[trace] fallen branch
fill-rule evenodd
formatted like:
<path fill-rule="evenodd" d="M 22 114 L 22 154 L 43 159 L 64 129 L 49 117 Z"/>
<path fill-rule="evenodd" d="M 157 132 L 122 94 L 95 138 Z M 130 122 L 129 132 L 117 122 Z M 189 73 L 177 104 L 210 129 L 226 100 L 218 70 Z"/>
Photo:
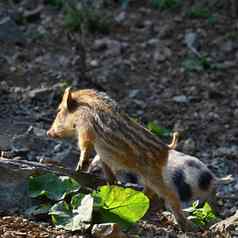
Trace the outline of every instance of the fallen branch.
<path fill-rule="evenodd" d="M 217 232 L 223 233 L 228 231 L 228 230 L 233 227 L 231 226 L 236 226 L 237 228 L 238 224 L 238 211 L 235 211 L 237 212 L 233 215 L 215 224 L 210 227 L 210 230 Z"/>
<path fill-rule="evenodd" d="M 32 175 L 36 175 L 49 172 L 54 173 L 58 175 L 70 176 L 71 177 L 78 181 L 82 187 L 87 187 L 95 189 L 96 188 L 101 185 L 106 184 L 106 181 L 94 175 L 88 173 L 82 172 L 75 172 L 74 170 L 50 164 L 41 164 L 41 163 L 24 160 L 11 159 L 7 159 L 0 157 L 0 169 L 4 169 L 10 171 L 21 174 L 24 178 L 28 177 Z"/>

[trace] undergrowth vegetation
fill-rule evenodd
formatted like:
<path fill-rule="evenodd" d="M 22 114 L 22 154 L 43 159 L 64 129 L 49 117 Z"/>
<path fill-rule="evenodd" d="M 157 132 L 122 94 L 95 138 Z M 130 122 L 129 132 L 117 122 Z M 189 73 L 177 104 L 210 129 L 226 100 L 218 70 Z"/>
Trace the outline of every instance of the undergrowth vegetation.
<path fill-rule="evenodd" d="M 29 208 L 25 213 L 29 216 L 40 216 L 45 215 L 50 217 L 52 222 L 56 227 L 71 231 L 83 231 L 88 229 L 92 224 L 99 223 L 106 223 L 111 222 L 119 224 L 123 230 L 127 230 L 135 223 L 141 219 L 149 209 L 149 199 L 142 192 L 129 188 L 125 188 L 118 186 L 111 186 L 107 185 L 99 187 L 97 191 L 92 191 L 87 193 L 81 192 L 80 184 L 73 179 L 67 176 L 59 176 L 49 173 L 38 176 L 31 176 L 29 179 L 29 185 L 30 195 L 33 200 L 38 201 L 37 204 Z M 192 206 L 183 210 L 189 214 L 188 219 L 201 226 L 213 221 L 216 217 L 208 203 L 204 203 L 203 207 L 199 207 L 199 202 L 197 201 L 192 204 Z"/>
<path fill-rule="evenodd" d="M 34 216 L 46 214 L 51 217 L 52 223 L 56 225 L 57 227 L 72 231 L 79 230 L 86 230 L 94 223 L 116 222 L 124 229 L 128 229 L 133 224 L 143 217 L 149 207 L 149 200 L 142 192 L 133 190 L 134 189 L 107 185 L 99 187 L 97 191 L 93 191 L 86 194 L 80 191 L 80 184 L 72 178 L 65 176 L 59 176 L 50 173 L 43 175 L 30 177 L 29 184 L 30 196 L 34 199 L 39 199 L 39 205 L 36 205 L 28 209 L 26 213 Z"/>

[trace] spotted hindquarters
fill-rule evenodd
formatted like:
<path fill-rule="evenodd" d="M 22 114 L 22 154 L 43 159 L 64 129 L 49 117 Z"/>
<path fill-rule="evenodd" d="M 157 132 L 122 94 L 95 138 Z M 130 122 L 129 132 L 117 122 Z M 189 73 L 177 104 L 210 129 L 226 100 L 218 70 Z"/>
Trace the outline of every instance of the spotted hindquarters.
<path fill-rule="evenodd" d="M 200 189 L 203 190 L 208 191 L 211 186 L 211 184 L 213 180 L 214 179 L 212 173 L 211 175 L 210 171 L 201 171 L 201 172 L 198 179 L 198 184 Z"/>
<path fill-rule="evenodd" d="M 186 182 L 185 178 L 185 174 L 183 170 L 179 168 L 178 168 L 173 172 L 172 179 L 174 184 L 177 190 L 177 192 L 181 201 L 183 202 L 187 202 L 191 200 L 192 196 L 192 189 L 190 185 Z"/>

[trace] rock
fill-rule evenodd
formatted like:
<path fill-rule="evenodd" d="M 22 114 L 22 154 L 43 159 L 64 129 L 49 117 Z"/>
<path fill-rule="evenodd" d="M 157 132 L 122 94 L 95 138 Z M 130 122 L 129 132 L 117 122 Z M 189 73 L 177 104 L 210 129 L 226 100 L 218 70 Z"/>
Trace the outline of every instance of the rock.
<path fill-rule="evenodd" d="M 128 47 L 128 44 L 126 43 L 122 43 L 118 41 L 109 39 L 110 38 L 101 38 L 103 39 L 99 39 L 95 40 L 93 48 L 95 49 L 93 50 L 101 51 L 106 50 L 105 55 L 108 56 L 116 56 L 121 54 L 121 52 L 123 49 Z"/>
<path fill-rule="evenodd" d="M 221 46 L 221 50 L 225 53 L 231 53 L 233 51 L 234 47 L 234 46 L 233 42 L 229 40 L 230 41 L 227 41 Z"/>
<path fill-rule="evenodd" d="M 184 141 L 183 148 L 183 152 L 185 153 L 189 153 L 194 152 L 195 148 L 196 150 L 196 145 L 194 141 L 190 138 L 188 138 L 188 139 Z"/>
<path fill-rule="evenodd" d="M 120 12 L 118 15 L 117 14 L 114 18 L 114 19 L 116 23 L 120 23 L 120 24 L 124 22 L 126 18 L 127 15 L 125 11 Z"/>
<path fill-rule="evenodd" d="M 238 108 L 234 110 L 233 114 L 235 118 L 238 118 Z"/>
<path fill-rule="evenodd" d="M 160 63 L 165 61 L 171 57 L 172 55 L 172 51 L 170 50 L 171 49 L 165 46 L 161 46 L 157 48 L 154 53 L 153 57 L 155 62 L 159 62 Z"/>
<path fill-rule="evenodd" d="M 185 34 L 184 41 L 185 43 L 188 48 L 192 48 L 196 50 L 198 50 L 200 47 L 199 34 L 196 32 L 188 32 Z"/>
<path fill-rule="evenodd" d="M 175 124 L 173 128 L 173 131 L 177 131 L 178 133 L 182 135 L 186 130 L 186 129 L 183 124 L 181 120 L 178 120 Z"/>
<path fill-rule="evenodd" d="M 99 238 L 127 238 L 128 236 L 120 230 L 120 228 L 118 224 L 112 223 L 106 223 L 102 224 L 95 224 L 92 229 L 91 233 L 94 237 Z"/>
<path fill-rule="evenodd" d="M 178 103 L 189 103 L 189 101 L 190 101 L 188 97 L 184 95 L 178 95 L 180 96 L 176 96 L 172 98 L 172 100 Z"/>
<path fill-rule="evenodd" d="M 0 84 L 0 91 L 1 95 L 6 94 L 8 94 L 10 90 L 10 89 L 6 81 L 1 81 Z"/>
<path fill-rule="evenodd" d="M 140 92 L 140 90 L 138 89 L 133 89 L 129 91 L 128 97 L 133 98 L 135 98 Z"/>
<path fill-rule="evenodd" d="M 47 98 L 52 91 L 52 89 L 48 88 L 35 88 L 37 89 L 30 90 L 28 93 L 28 97 L 32 99 L 43 100 L 47 99 Z"/>
<path fill-rule="evenodd" d="M 25 37 L 24 33 L 20 30 L 17 24 L 9 17 L 4 17 L 6 18 L 0 19 L 0 41 L 14 43 L 21 43 L 21 44 L 25 43 Z"/>
<path fill-rule="evenodd" d="M 98 67 L 99 65 L 99 64 L 98 60 L 95 59 L 90 61 L 90 66 L 94 67 Z"/>
<path fill-rule="evenodd" d="M 222 147 L 218 148 L 216 152 L 215 151 L 215 156 L 219 156 L 226 157 L 228 159 L 233 159 L 238 158 L 238 146 L 236 145 L 232 145 L 228 147 Z"/>
<path fill-rule="evenodd" d="M 28 189 L 28 183 L 24 172 L 16 170 L 10 170 L 9 168 L 1 167 L 1 164 L 0 167 L 0 212 L 14 212 L 25 209 L 27 208 L 30 202 L 29 198 Z"/>
<path fill-rule="evenodd" d="M 23 10 L 22 15 L 21 17 L 29 22 L 32 22 L 40 20 L 41 14 L 43 9 L 43 5 L 39 5 L 30 10 Z"/>
<path fill-rule="evenodd" d="M 93 49 L 99 51 L 101 51 L 107 49 L 108 45 L 108 40 L 107 38 L 104 38 L 100 39 L 96 39 L 94 42 Z"/>
<path fill-rule="evenodd" d="M 170 22 L 169 24 L 165 24 L 161 26 L 159 30 L 159 34 L 161 39 L 164 38 L 170 37 L 174 32 L 175 26 L 174 22 Z"/>
<path fill-rule="evenodd" d="M 46 136 L 46 131 L 42 129 L 30 126 L 25 133 L 19 135 L 15 135 L 12 140 L 11 145 L 11 150 L 15 156 L 22 156 L 26 159 L 30 161 L 40 161 L 47 164 L 47 161 L 66 164 L 70 167 L 74 167 L 79 155 L 73 151 L 72 146 L 69 142 L 52 140 Z"/>
<path fill-rule="evenodd" d="M 146 45 L 150 47 L 154 47 L 158 46 L 160 41 L 159 40 L 158 38 L 152 38 L 148 40 L 146 44 Z"/>

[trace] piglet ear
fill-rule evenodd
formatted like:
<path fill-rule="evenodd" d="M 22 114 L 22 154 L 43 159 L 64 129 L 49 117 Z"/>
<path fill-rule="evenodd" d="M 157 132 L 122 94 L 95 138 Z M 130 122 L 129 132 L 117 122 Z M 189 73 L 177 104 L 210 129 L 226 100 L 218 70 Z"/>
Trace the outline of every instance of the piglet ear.
<path fill-rule="evenodd" d="M 63 107 L 69 111 L 73 111 L 75 108 L 77 104 L 77 102 L 72 98 L 72 94 L 71 89 L 69 86 L 68 88 L 66 88 L 63 96 L 62 103 Z"/>

